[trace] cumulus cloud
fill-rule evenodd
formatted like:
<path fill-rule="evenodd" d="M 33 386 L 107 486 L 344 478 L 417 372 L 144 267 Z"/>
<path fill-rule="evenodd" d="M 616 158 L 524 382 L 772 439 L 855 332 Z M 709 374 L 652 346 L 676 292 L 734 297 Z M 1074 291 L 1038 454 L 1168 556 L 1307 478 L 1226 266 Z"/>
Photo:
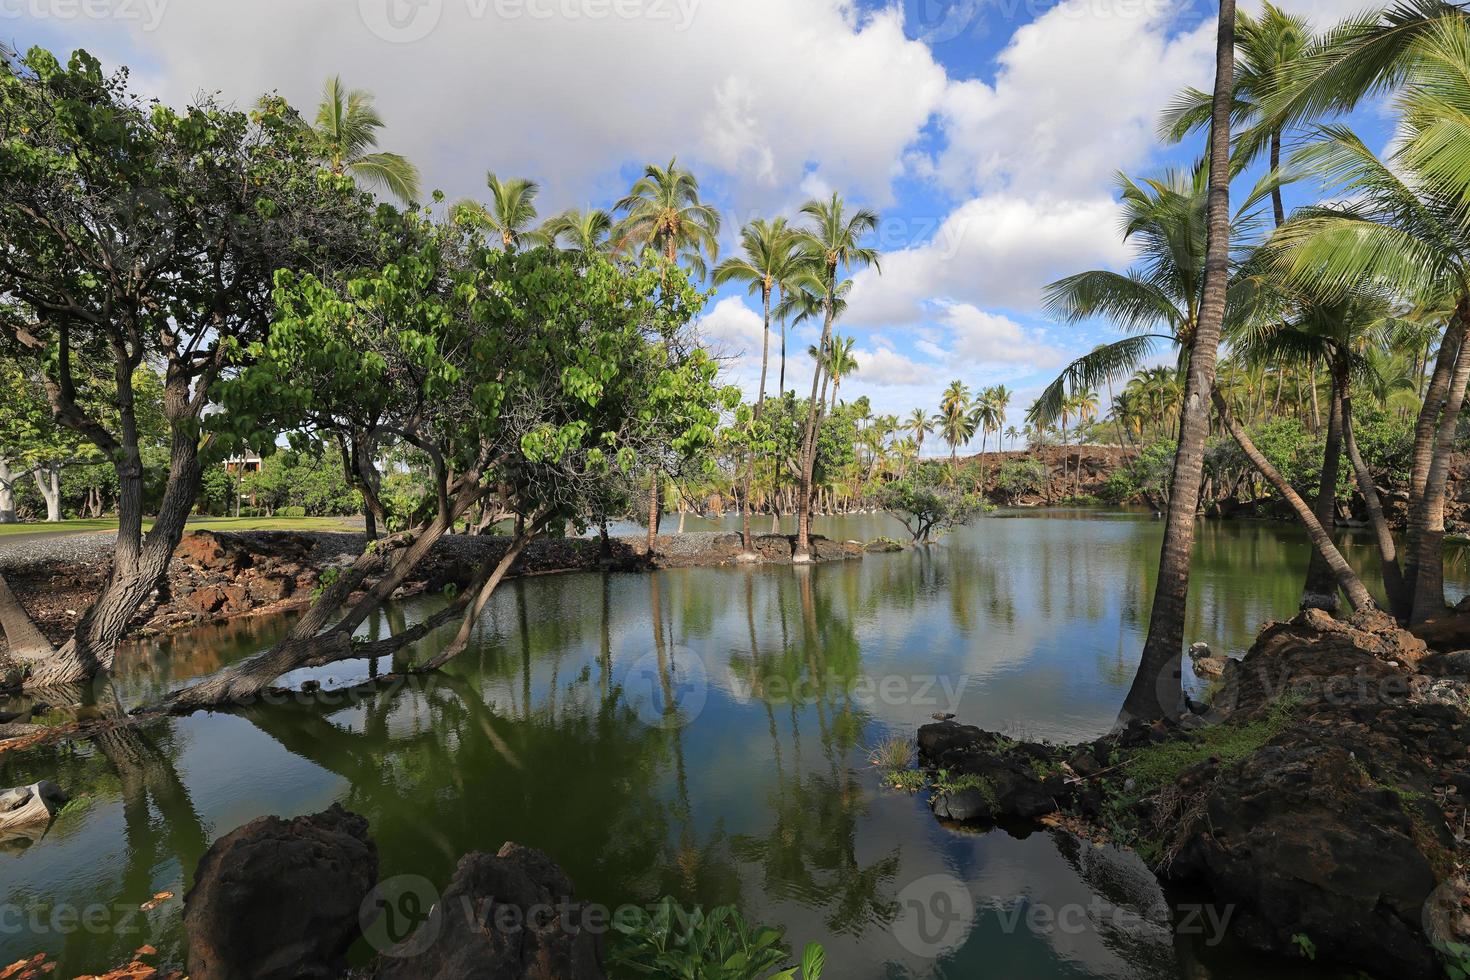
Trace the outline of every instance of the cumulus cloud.
<path fill-rule="evenodd" d="M 971 365 L 994 364 L 1018 364 L 1041 368 L 1057 365 L 1065 359 L 1063 352 L 1043 342 L 1007 316 L 982 310 L 968 303 L 957 303 L 944 307 L 941 319 L 949 327 L 951 338 L 950 357 L 957 362 Z"/>
<path fill-rule="evenodd" d="M 1209 22 L 1182 33 L 1171 33 L 1185 3 L 1130 0 L 1068 0 L 1018 29 L 997 59 L 999 66 L 993 85 L 975 79 L 948 87 L 939 113 L 947 141 L 934 162 L 935 175 L 955 191 L 1007 189 L 1013 192 L 1043 192 L 1061 197 L 1091 194 L 1116 170 L 1140 164 L 1154 145 L 1158 110 L 1185 85 L 1200 84 L 1209 73 L 1216 29 Z"/>
<path fill-rule="evenodd" d="M 547 201 L 560 205 L 607 199 L 626 187 L 629 167 L 678 155 L 690 165 L 722 171 L 732 180 L 737 206 L 759 206 L 797 186 L 812 167 L 850 193 L 884 203 L 898 161 L 930 120 L 947 87 L 947 75 L 925 44 L 906 38 L 897 8 L 862 13 L 851 0 L 355 0 L 193 0 L 169 4 L 153 30 L 143 21 L 69 21 L 66 33 L 117 63 L 135 65 L 138 79 L 172 102 L 214 88 L 243 105 L 273 87 L 299 106 L 314 106 L 324 75 L 339 72 L 348 85 L 373 90 L 387 124 L 382 145 L 412 154 L 429 184 L 454 195 L 480 192 L 485 169 L 532 176 L 545 182 Z"/>
<path fill-rule="evenodd" d="M 963 301 L 982 306 L 1011 309 L 1032 309 L 1038 304 L 1043 286 L 1058 277 L 1092 267 L 1126 264 L 1132 251 L 1121 239 L 1119 210 L 1112 198 L 1102 195 L 1080 200 L 1029 199 L 1001 193 L 982 196 L 966 202 L 949 215 L 929 242 L 882 255 L 881 272 L 870 268 L 857 273 L 850 299 L 851 321 L 871 325 L 910 323 L 930 300 Z"/>

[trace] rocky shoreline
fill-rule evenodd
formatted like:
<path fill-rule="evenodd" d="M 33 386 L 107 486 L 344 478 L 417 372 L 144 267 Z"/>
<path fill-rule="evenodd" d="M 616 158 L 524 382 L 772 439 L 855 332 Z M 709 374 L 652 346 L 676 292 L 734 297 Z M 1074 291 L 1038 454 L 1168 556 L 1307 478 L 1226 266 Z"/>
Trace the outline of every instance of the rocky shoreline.
<path fill-rule="evenodd" d="M 348 566 L 365 546 L 364 535 L 351 533 L 271 531 L 229 532 L 198 531 L 185 535 L 174 555 L 169 575 L 155 599 L 144 607 L 132 624 L 132 635 L 161 635 L 246 616 L 287 612 L 309 605 L 324 573 Z M 546 538 L 531 542 L 512 568 L 511 577 L 602 569 L 631 572 L 663 568 L 729 565 L 741 561 L 741 535 L 727 532 L 691 532 L 677 535 L 660 535 L 650 557 L 645 535 L 610 538 L 605 552 L 598 538 Z M 0 557 L 0 571 L 18 599 L 53 643 L 63 639 L 103 587 L 110 567 L 111 540 L 100 537 L 83 545 L 72 543 L 63 557 L 41 548 L 34 558 L 12 553 Z M 405 597 L 468 585 L 481 563 L 498 560 L 510 545 L 510 538 L 450 534 L 442 539 L 396 596 Z M 791 564 L 795 541 L 790 535 L 758 535 L 753 543 L 758 564 Z M 863 545 L 812 536 L 812 560 L 822 562 L 862 557 Z M 0 660 L 6 645 L 0 636 Z"/>
<path fill-rule="evenodd" d="M 1094 742 L 1067 747 L 1021 742 L 952 721 L 923 726 L 919 733 L 919 756 L 935 787 L 930 802 L 941 820 L 984 825 L 1015 818 L 1060 827 L 1089 839 L 1132 846 L 1165 883 L 1205 891 L 1233 909 L 1231 933 L 1250 950 L 1336 962 L 1382 976 L 1438 978 L 1445 963 L 1462 964 L 1470 926 L 1470 653 L 1434 650 L 1378 612 L 1345 623 L 1311 610 L 1287 622 L 1269 624 L 1243 659 L 1230 661 L 1205 715 L 1179 727 L 1133 725 Z"/>

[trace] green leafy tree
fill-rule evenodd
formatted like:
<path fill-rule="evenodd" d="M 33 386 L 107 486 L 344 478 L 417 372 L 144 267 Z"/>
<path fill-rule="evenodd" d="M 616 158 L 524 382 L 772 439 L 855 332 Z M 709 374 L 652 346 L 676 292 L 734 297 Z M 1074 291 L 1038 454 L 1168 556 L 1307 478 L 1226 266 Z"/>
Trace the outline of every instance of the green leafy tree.
<path fill-rule="evenodd" d="M 597 512 L 609 480 L 657 461 L 673 470 L 678 460 L 707 460 L 721 409 L 734 404 L 734 392 L 715 386 L 716 364 L 688 337 L 688 324 L 704 300 L 678 271 L 661 264 L 628 265 L 578 253 L 539 249 L 523 252 L 485 248 L 461 222 L 439 224 L 408 214 L 397 228 L 385 229 L 387 261 L 334 282 L 285 271 L 278 277 L 276 329 L 252 350 L 252 363 L 219 392 L 237 426 L 232 435 L 260 443 L 326 405 L 370 398 L 384 429 L 431 460 L 428 514 L 415 526 L 370 548 L 330 587 L 276 647 L 177 693 L 169 701 L 178 710 L 252 698 L 280 674 L 304 664 L 388 655 L 456 618 L 460 631 L 437 654 L 404 670 L 434 671 L 467 647 L 472 627 L 511 565 L 532 539 L 569 521 L 585 526 Z M 524 519 L 505 554 L 479 569 L 473 584 L 444 609 L 406 630 L 366 645 L 353 643 L 354 632 L 402 584 L 444 534 L 491 495 L 510 502 Z M 347 603 L 370 573 L 377 578 L 360 600 Z M 332 416 L 350 418 L 355 411 L 342 406 Z"/>
<path fill-rule="evenodd" d="M 0 320 L 0 336 L 37 364 L 53 420 L 90 442 L 115 467 L 119 524 L 109 581 L 60 649 L 42 652 L 27 664 L 30 685 L 83 680 L 110 667 L 117 642 L 166 570 L 198 491 L 202 461 L 214 448 L 201 438 L 201 421 L 211 388 L 249 345 L 270 330 L 272 276 L 278 268 L 325 262 L 355 246 L 368 204 L 347 177 L 324 172 L 285 105 L 273 101 L 249 117 L 204 99 L 180 111 L 143 101 L 127 92 L 125 74 L 106 77 L 95 59 L 78 51 L 65 66 L 39 47 L 15 65 L 0 66 L 0 235 L 0 290 L 16 307 Z M 145 363 L 164 373 L 162 400 L 169 444 L 168 478 L 150 532 L 142 533 L 146 481 L 135 374 Z M 87 402 L 82 378 L 111 377 L 114 417 Z"/>

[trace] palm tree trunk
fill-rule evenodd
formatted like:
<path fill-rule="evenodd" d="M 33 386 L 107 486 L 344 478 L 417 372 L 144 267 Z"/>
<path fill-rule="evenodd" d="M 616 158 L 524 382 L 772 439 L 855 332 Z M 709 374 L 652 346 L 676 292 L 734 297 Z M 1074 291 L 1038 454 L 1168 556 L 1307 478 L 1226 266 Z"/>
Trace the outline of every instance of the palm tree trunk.
<path fill-rule="evenodd" d="M 768 286 L 763 289 L 763 343 L 761 375 L 757 401 L 754 413 L 754 425 L 758 431 L 762 416 L 765 394 L 768 363 L 770 333 L 769 329 L 771 312 L 771 291 Z M 751 526 L 751 498 L 756 460 L 755 451 L 748 451 L 746 471 L 743 490 L 742 515 L 743 546 L 746 552 L 751 552 L 753 544 L 753 538 Z"/>
<path fill-rule="evenodd" d="M 1411 614 L 1408 594 L 1398 558 L 1396 544 L 1386 518 L 1373 476 L 1358 450 L 1353 427 L 1351 394 L 1350 389 L 1345 389 L 1343 403 L 1343 434 L 1346 451 L 1355 473 L 1356 483 L 1366 509 L 1379 551 L 1381 572 L 1390 609 L 1395 617 L 1406 623 Z"/>
<path fill-rule="evenodd" d="M 810 561 L 810 533 L 812 498 L 812 484 L 817 446 L 817 432 L 822 412 L 822 402 L 818 396 L 824 374 L 823 367 L 828 355 L 834 314 L 835 270 L 829 270 L 823 332 L 818 348 L 818 356 L 814 370 L 807 422 L 804 433 L 800 463 L 801 469 L 797 505 L 798 517 L 797 540 L 792 560 L 801 563 Z M 823 401 L 826 391 L 822 388 Z"/>
<path fill-rule="evenodd" d="M 1470 376 L 1470 345 L 1462 337 L 1438 429 L 1434 453 L 1426 479 L 1418 520 L 1411 525 L 1419 528 L 1416 544 L 1411 623 L 1418 624 L 1444 613 L 1443 547 L 1446 530 L 1445 525 L 1446 481 L 1460 414 Z"/>
<path fill-rule="evenodd" d="M 1314 508 L 1314 514 L 1318 522 L 1330 532 L 1335 525 L 1337 506 L 1336 496 L 1342 453 L 1343 407 L 1342 394 L 1347 368 L 1346 364 L 1334 364 L 1330 372 L 1332 389 L 1328 429 L 1317 497 Z M 1333 613 L 1338 609 L 1337 582 L 1334 572 L 1320 553 L 1314 551 L 1310 559 L 1301 604 L 1302 608 L 1320 608 Z"/>
<path fill-rule="evenodd" d="M 1281 161 L 1282 137 L 1279 129 L 1273 129 L 1270 136 L 1270 166 L 1273 173 L 1279 171 Z M 1285 221 L 1285 215 L 1281 189 L 1278 185 L 1272 189 L 1271 194 L 1275 227 L 1279 228 Z"/>
<path fill-rule="evenodd" d="M 1175 465 L 1148 635 L 1137 671 L 1118 721 L 1178 718 L 1182 705 L 1182 660 L 1187 598 L 1198 501 L 1219 342 L 1226 306 L 1229 264 L 1230 115 L 1234 72 L 1235 0 L 1220 0 L 1210 151 L 1208 202 L 1209 237 L 1200 317 L 1192 340 Z"/>
<path fill-rule="evenodd" d="M 1329 532 L 1305 502 L 1255 445 L 1241 424 L 1235 419 L 1222 395 L 1216 390 L 1213 394 L 1213 401 L 1221 418 L 1244 454 L 1292 508 L 1305 527 L 1315 551 L 1331 569 L 1337 586 L 1344 592 L 1355 610 L 1377 608 L 1371 595 L 1335 545 Z"/>
<path fill-rule="evenodd" d="M 1435 367 L 1424 396 L 1424 403 L 1416 423 L 1409 487 L 1409 511 L 1405 547 L 1404 579 L 1410 590 L 1410 607 L 1418 607 L 1419 565 L 1422 556 L 1429 552 L 1421 547 L 1420 541 L 1429 524 L 1429 481 L 1442 411 L 1447 413 L 1452 409 L 1457 421 L 1460 404 L 1447 402 L 1452 376 L 1466 337 L 1466 327 L 1470 320 L 1470 297 L 1462 297 L 1441 341 Z M 1430 554 L 1431 561 L 1442 561 L 1442 555 Z M 1444 600 L 1441 593 L 1436 598 L 1440 603 Z"/>

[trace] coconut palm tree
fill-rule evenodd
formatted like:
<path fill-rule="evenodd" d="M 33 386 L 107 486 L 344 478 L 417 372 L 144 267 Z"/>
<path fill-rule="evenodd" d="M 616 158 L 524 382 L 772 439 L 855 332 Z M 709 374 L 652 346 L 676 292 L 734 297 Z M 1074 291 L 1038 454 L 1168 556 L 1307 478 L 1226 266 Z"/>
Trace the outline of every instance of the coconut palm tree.
<path fill-rule="evenodd" d="M 834 335 L 828 354 L 827 373 L 832 382 L 832 390 L 831 411 L 835 412 L 838 404 L 838 392 L 843 379 L 860 370 L 860 365 L 853 353 L 855 345 L 855 338 Z"/>
<path fill-rule="evenodd" d="M 921 453 L 925 436 L 934 431 L 933 424 L 930 418 L 924 410 L 916 407 L 910 413 L 905 421 L 906 430 L 911 433 L 915 443 L 915 449 L 916 455 Z"/>
<path fill-rule="evenodd" d="M 1275 117 L 1262 126 L 1265 101 L 1283 94 L 1290 70 L 1319 44 L 1308 19 L 1285 12 L 1266 1 L 1259 17 L 1238 13 L 1235 40 L 1237 61 L 1233 89 L 1232 119 L 1235 126 L 1247 128 L 1235 145 L 1236 167 L 1244 168 L 1267 152 L 1271 171 L 1278 171 L 1281 163 L 1283 128 L 1302 121 L 1292 117 Z M 1162 137 L 1176 143 L 1193 133 L 1204 131 L 1209 127 L 1212 110 L 1212 95 L 1190 87 L 1180 94 L 1164 113 L 1161 129 Z M 1276 226 L 1281 225 L 1286 218 L 1279 184 L 1270 190 Z"/>
<path fill-rule="evenodd" d="M 1168 271 L 1179 264 L 1175 248 L 1149 262 L 1155 281 L 1139 280 L 1132 294 L 1153 309 L 1142 322 L 1172 321 L 1176 327 L 1176 337 L 1188 355 L 1188 377 L 1161 554 L 1148 635 L 1138 669 L 1120 715 L 1120 721 L 1177 717 L 1182 703 L 1181 670 L 1191 554 L 1210 412 L 1208 399 L 1214 383 L 1216 357 L 1226 310 L 1230 252 L 1231 218 L 1229 207 L 1231 95 L 1234 69 L 1235 0 L 1221 0 L 1216 46 L 1216 70 L 1208 159 L 1207 243 L 1197 303 L 1191 290 L 1176 297 L 1193 314 L 1181 320 L 1178 302 L 1158 303 L 1171 297 L 1160 287 L 1174 278 Z M 1140 322 L 1136 306 L 1132 322 Z"/>
<path fill-rule="evenodd" d="M 699 183 L 692 173 L 679 167 L 675 158 L 665 168 L 650 163 L 626 196 L 616 203 L 615 211 L 624 213 L 613 233 L 619 249 L 654 250 L 670 265 L 682 261 L 697 280 L 707 275 L 707 261 L 716 260 L 718 253 L 717 238 L 721 223 L 719 210 L 700 201 Z M 656 468 L 650 472 L 650 491 L 648 549 L 652 553 L 656 538 L 660 508 L 657 490 L 658 472 Z"/>
<path fill-rule="evenodd" d="M 345 90 L 339 76 L 333 75 L 325 80 L 314 124 L 298 118 L 299 124 L 309 133 L 316 152 L 334 173 L 348 173 L 369 186 L 381 187 L 406 204 L 413 204 L 420 195 L 418 169 L 405 157 L 396 153 L 372 152 L 377 144 L 377 132 L 385 125 L 375 106 L 373 94 L 361 89 Z"/>
<path fill-rule="evenodd" d="M 499 234 L 503 248 L 516 249 L 527 238 L 538 244 L 551 242 L 545 233 L 529 231 L 537 216 L 534 202 L 540 188 L 536 182 L 523 178 L 503 180 L 492 171 L 487 173 L 486 182 L 492 199 L 488 206 L 473 200 L 460 201 L 454 208 L 458 215 L 493 234 Z"/>
<path fill-rule="evenodd" d="M 869 209 L 849 210 L 839 194 L 834 193 L 828 201 L 811 200 L 800 211 L 812 224 L 801 233 L 799 241 L 802 252 L 822 283 L 824 300 L 824 323 L 818 350 L 824 352 L 830 349 L 833 323 L 839 312 L 839 287 L 842 269 L 856 269 L 871 265 L 878 269 L 878 252 L 862 243 L 865 236 L 876 228 L 879 216 Z M 818 399 L 818 391 L 824 375 L 823 358 L 819 358 L 815 366 L 808 412 L 802 443 L 798 506 L 798 535 L 793 560 L 803 562 L 810 561 L 810 521 L 812 481 L 817 445 L 817 433 L 822 417 L 822 407 Z"/>
<path fill-rule="evenodd" d="M 591 254 L 608 254 L 612 248 L 611 234 L 613 225 L 612 217 L 606 210 L 590 208 L 584 210 L 570 209 L 548 219 L 539 230 L 540 237 L 549 245 L 559 245 L 566 250 Z"/>
<path fill-rule="evenodd" d="M 700 200 L 699 183 L 692 173 L 679 167 L 675 158 L 665 168 L 651 163 L 646 166 L 644 174 L 614 208 L 625 215 L 615 230 L 615 236 L 623 246 L 638 251 L 651 248 L 669 262 L 683 262 L 696 279 L 705 279 L 708 261 L 717 259 L 721 219 L 718 210 Z"/>
<path fill-rule="evenodd" d="M 773 296 L 790 289 L 800 270 L 800 259 L 794 235 L 784 219 L 779 217 L 770 222 L 758 218 L 742 230 L 742 255 L 728 258 L 714 269 L 714 280 L 717 286 L 732 282 L 747 282 L 751 294 L 761 296 L 763 320 L 760 384 L 753 418 L 755 427 L 759 428 L 764 408 L 768 367 Z M 754 478 L 755 458 L 752 452 L 747 460 L 742 509 L 744 546 L 748 552 L 752 548 L 750 504 L 750 490 Z M 783 358 L 784 362 L 784 332 L 783 328 Z"/>
<path fill-rule="evenodd" d="M 1403 579 L 1411 600 L 1412 623 L 1443 613 L 1443 555 L 1445 488 L 1449 460 L 1470 371 L 1470 344 L 1464 343 L 1470 314 L 1470 229 L 1466 206 L 1470 199 L 1470 22 L 1465 16 L 1447 17 L 1417 33 L 1402 71 L 1402 139 L 1388 164 L 1378 159 L 1354 133 L 1342 126 L 1323 127 L 1318 140 L 1300 150 L 1292 163 L 1324 179 L 1350 203 L 1305 209 L 1272 237 L 1288 282 L 1309 283 L 1317 292 L 1348 294 L 1365 282 L 1385 284 L 1403 294 L 1453 308 L 1417 420 L 1409 485 L 1410 502 Z"/>
<path fill-rule="evenodd" d="M 1135 244 L 1141 262 L 1126 274 L 1098 270 L 1072 275 L 1047 286 L 1043 301 L 1051 314 L 1072 324 L 1103 316 L 1134 335 L 1098 347 L 1070 363 L 1033 403 L 1029 420 L 1045 426 L 1056 421 L 1068 390 L 1094 390 L 1112 378 L 1134 373 L 1164 343 L 1175 349 L 1183 361 L 1202 320 L 1209 226 L 1206 216 L 1210 176 L 1202 169 L 1188 175 L 1171 171 L 1161 178 L 1140 181 L 1121 176 L 1119 183 L 1124 213 L 1123 238 Z M 1232 234 L 1244 234 L 1253 224 L 1247 212 L 1232 221 Z"/>

